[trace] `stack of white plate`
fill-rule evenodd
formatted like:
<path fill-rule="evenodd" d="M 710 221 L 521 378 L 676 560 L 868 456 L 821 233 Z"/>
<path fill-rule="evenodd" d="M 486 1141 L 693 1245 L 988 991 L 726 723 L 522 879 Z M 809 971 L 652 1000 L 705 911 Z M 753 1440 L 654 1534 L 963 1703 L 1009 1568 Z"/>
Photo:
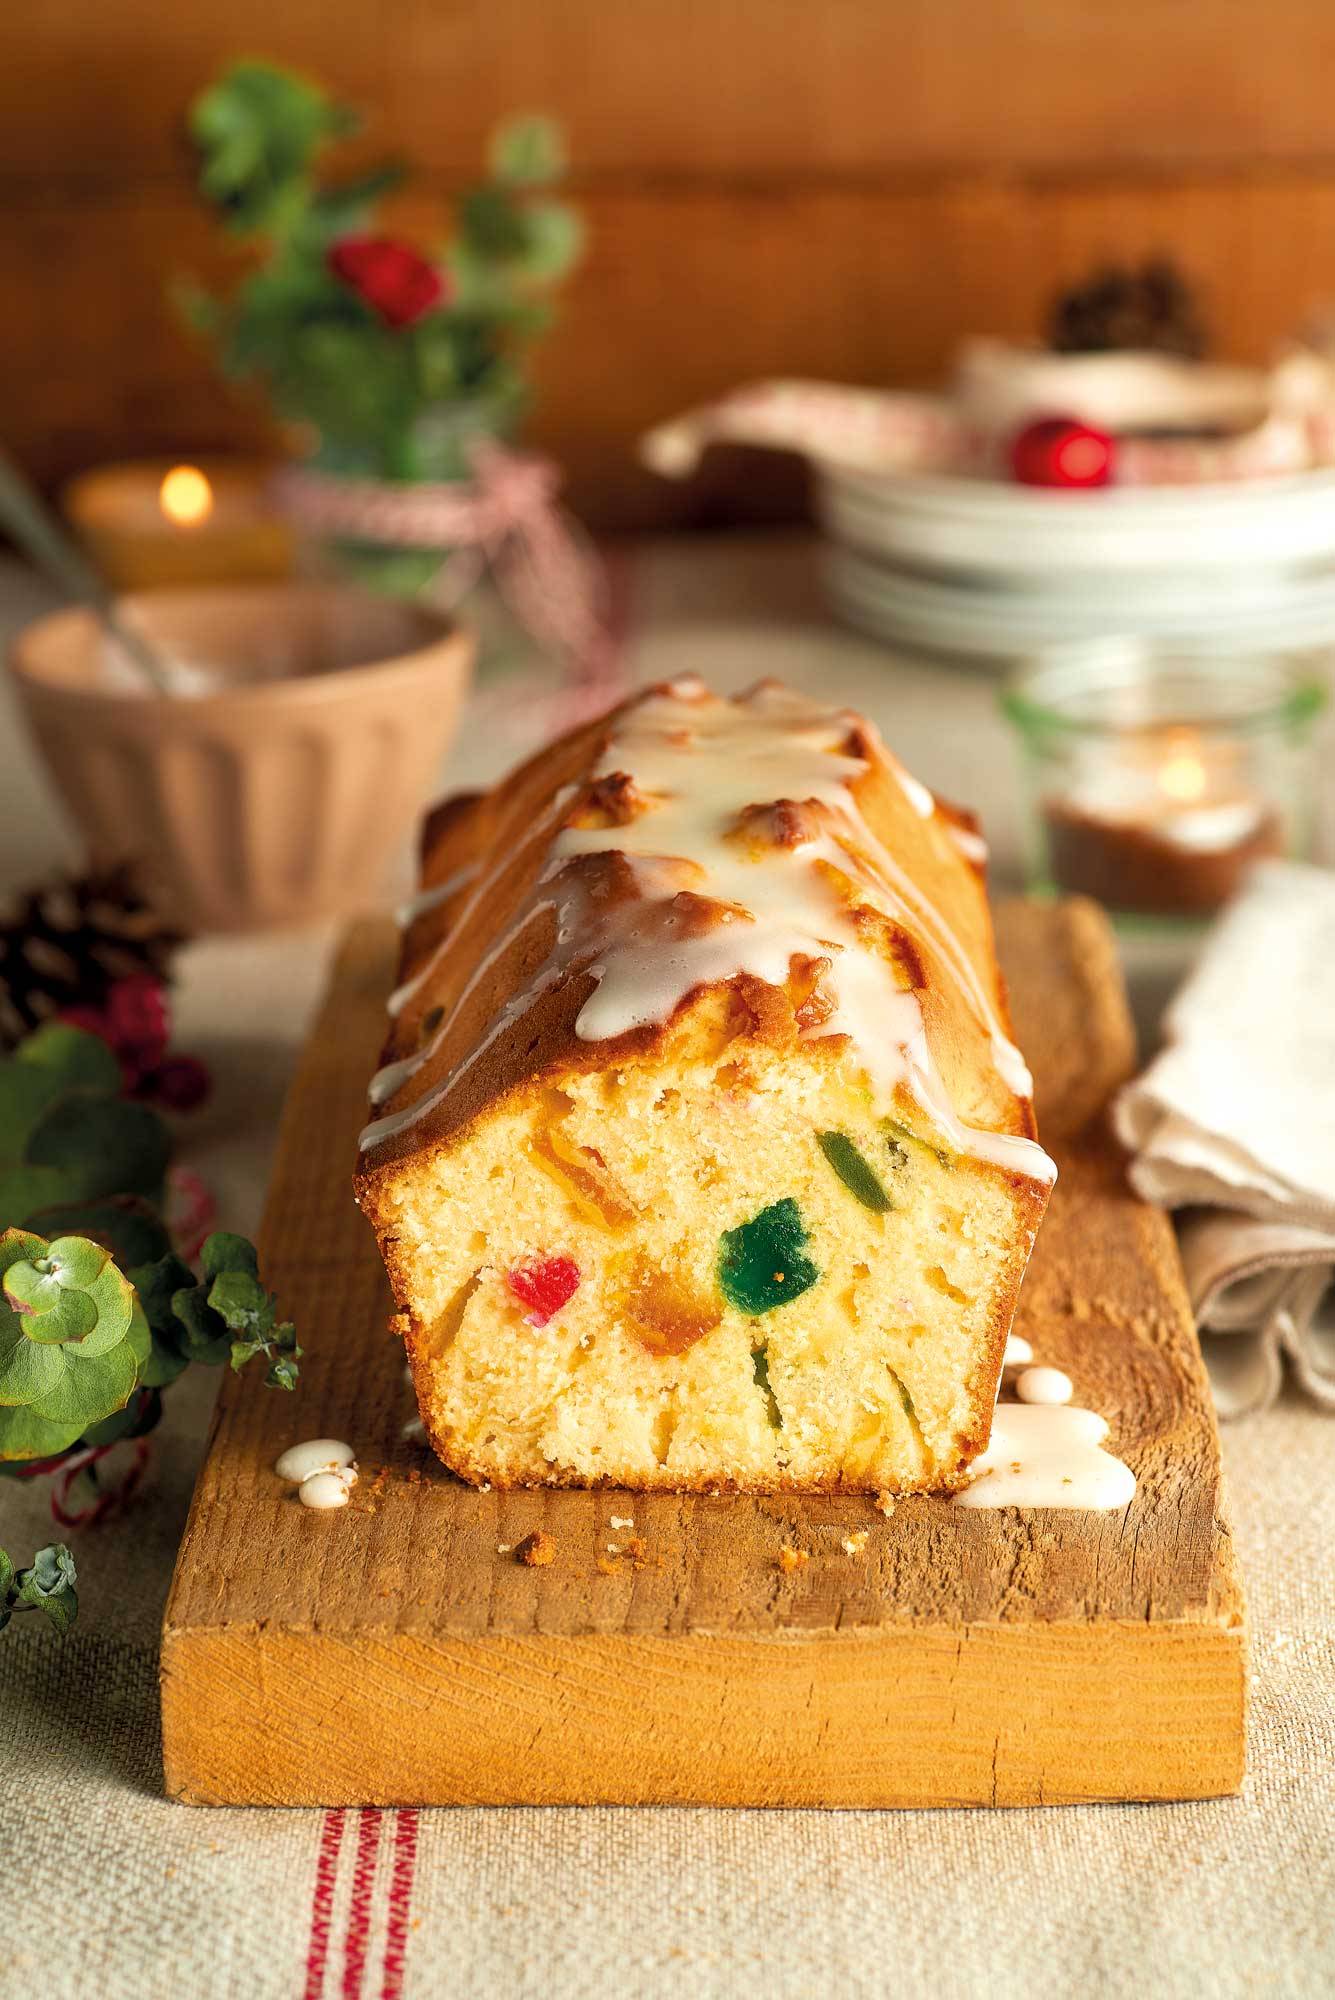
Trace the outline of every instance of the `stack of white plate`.
<path fill-rule="evenodd" d="M 852 624 L 896 643 L 999 662 L 1049 646 L 1119 634 L 1232 648 L 1289 649 L 1335 645 L 1335 471 L 1328 469 L 1232 484 L 1063 492 L 964 478 L 838 472 L 826 464 L 818 477 L 819 508 L 830 543 L 826 579 L 835 608 Z"/>

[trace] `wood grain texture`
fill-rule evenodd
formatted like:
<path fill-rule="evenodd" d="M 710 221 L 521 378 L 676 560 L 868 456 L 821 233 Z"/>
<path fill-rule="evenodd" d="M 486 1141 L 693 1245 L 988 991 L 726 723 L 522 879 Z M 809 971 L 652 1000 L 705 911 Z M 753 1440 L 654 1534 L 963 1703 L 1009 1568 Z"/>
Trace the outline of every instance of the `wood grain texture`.
<path fill-rule="evenodd" d="M 1104 1412 L 1140 1486 L 1125 1516 L 959 1510 L 931 1498 L 902 1502 L 887 1521 L 862 1498 L 724 1498 L 591 1492 L 477 1492 L 458 1484 L 401 1431 L 412 1410 L 399 1347 L 383 1330 L 389 1302 L 371 1234 L 351 1207 L 347 1180 L 392 959 L 386 926 L 351 932 L 288 1103 L 263 1231 L 263 1266 L 309 1346 L 299 1398 L 279 1397 L 245 1376 L 225 1383 L 167 1608 L 161 1665 L 167 1790 L 190 1802 L 278 1803 L 583 1801 L 913 1805 L 1210 1796 L 1236 1789 L 1243 1765 L 1243 1612 L 1222 1508 L 1217 1440 L 1169 1224 L 1129 1196 L 1100 1108 L 1134 1058 L 1109 938 L 1092 905 L 1012 905 L 1000 929 L 1020 1037 L 1036 1070 L 1044 1134 L 1062 1173 L 1027 1279 L 1018 1324 L 1040 1356 L 1072 1373 L 1080 1401 Z M 286 1444 L 319 1433 L 355 1442 L 363 1480 L 343 1514 L 311 1515 L 282 1490 L 270 1467 Z M 508 1551 L 539 1526 L 557 1539 L 555 1564 L 529 1570 Z M 629 1537 L 611 1521 L 633 1517 L 645 1560 L 609 1555 Z M 786 1576 L 776 1562 L 784 1544 L 808 1551 L 809 1563 Z M 850 1558 L 841 1541 L 866 1527 L 866 1549 Z"/>
<path fill-rule="evenodd" d="M 1279 0 L 1262 15 L 1239 0 L 1125 0 L 1117 7 L 1042 0 L 995 9 L 962 0 L 828 0 L 814 9 L 786 0 L 489 1 L 402 0 L 198 1 L 172 10 L 153 0 L 46 0 L 11 23 L 0 81 L 0 259 L 10 272 L 0 436 L 48 484 L 109 455 L 271 445 L 261 404 L 218 383 L 206 354 L 175 327 L 164 288 L 182 270 L 219 280 L 239 267 L 195 199 L 183 118 L 189 98 L 238 50 L 263 52 L 313 70 L 368 109 L 370 126 L 348 161 L 399 148 L 422 165 L 420 193 L 390 213 L 393 224 L 434 242 L 448 198 L 475 172 L 489 126 L 506 111 L 542 104 L 565 119 L 593 248 L 538 366 L 533 440 L 563 458 L 576 504 L 597 524 L 622 527 L 790 515 L 802 505 L 802 480 L 773 457 L 719 455 L 688 489 L 653 480 L 635 466 L 635 437 L 650 423 L 756 375 L 799 372 L 848 381 L 923 383 L 939 376 L 962 332 L 1033 333 L 1052 292 L 1103 258 L 1172 249 L 1204 287 L 1222 354 L 1259 360 L 1335 287 L 1335 154 L 1328 106 L 1335 14 L 1323 0 Z"/>
<path fill-rule="evenodd" d="M 928 384 L 942 377 L 965 330 L 1026 338 L 1038 329 L 1051 294 L 1105 258 L 1177 248 L 1203 287 L 1225 356 L 1264 360 L 1335 280 L 1335 173 L 1135 179 L 990 180 L 970 177 L 921 183 L 590 189 L 585 196 L 591 250 L 536 361 L 531 442 L 555 453 L 567 470 L 571 500 L 598 526 L 699 525 L 798 512 L 805 487 L 793 464 L 771 453 L 715 452 L 693 482 L 663 482 L 637 465 L 636 440 L 645 427 L 747 380 L 782 373 L 865 383 Z M 99 188 L 51 189 L 0 204 L 0 259 L 26 279 L 11 297 L 0 418 L 8 447 L 50 484 L 104 456 L 265 448 L 275 441 L 258 394 L 219 382 L 207 351 L 177 326 L 164 294 L 169 273 L 222 282 L 234 269 L 185 187 L 164 183 L 126 189 L 112 181 Z M 392 211 L 393 225 L 431 241 L 443 210 L 423 195 Z"/>

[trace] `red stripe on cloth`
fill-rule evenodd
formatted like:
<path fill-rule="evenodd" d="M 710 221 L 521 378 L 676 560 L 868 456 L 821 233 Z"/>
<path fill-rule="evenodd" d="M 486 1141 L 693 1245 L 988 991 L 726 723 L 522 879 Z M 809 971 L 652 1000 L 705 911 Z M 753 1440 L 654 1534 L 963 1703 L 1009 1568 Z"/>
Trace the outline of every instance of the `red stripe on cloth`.
<path fill-rule="evenodd" d="M 360 1815 L 352 1891 L 344 1953 L 342 2000 L 361 2000 L 371 1920 L 371 1908 L 379 1846 L 382 1814 L 379 1808 L 362 1808 Z"/>
<path fill-rule="evenodd" d="M 321 2000 L 329 1945 L 330 1921 L 337 1870 L 337 1861 L 344 1828 L 344 1811 L 340 1809 L 325 1812 L 315 1878 L 303 2000 Z"/>
<path fill-rule="evenodd" d="M 380 2000 L 400 2000 L 403 1986 L 412 1890 L 417 1849 L 418 1815 L 416 1809 L 400 1809 L 396 1814 L 393 1864 L 389 1893 L 388 1920 L 383 1975 Z"/>

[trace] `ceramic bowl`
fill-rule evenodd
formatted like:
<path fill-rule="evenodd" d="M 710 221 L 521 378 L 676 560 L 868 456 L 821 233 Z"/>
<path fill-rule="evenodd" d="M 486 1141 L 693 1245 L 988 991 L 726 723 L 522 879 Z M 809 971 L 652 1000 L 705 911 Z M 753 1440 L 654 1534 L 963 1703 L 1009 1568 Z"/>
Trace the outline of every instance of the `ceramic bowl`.
<path fill-rule="evenodd" d="M 430 795 L 468 687 L 474 652 L 473 635 L 437 614 L 335 585 L 297 584 L 171 589 L 124 597 L 121 612 L 177 664 L 178 695 L 146 694 L 89 611 L 73 608 L 42 618 L 18 634 L 8 660 L 34 739 L 96 862 L 127 859 L 143 866 L 166 913 L 192 931 L 240 931 L 306 923 L 379 901 L 388 863 Z"/>

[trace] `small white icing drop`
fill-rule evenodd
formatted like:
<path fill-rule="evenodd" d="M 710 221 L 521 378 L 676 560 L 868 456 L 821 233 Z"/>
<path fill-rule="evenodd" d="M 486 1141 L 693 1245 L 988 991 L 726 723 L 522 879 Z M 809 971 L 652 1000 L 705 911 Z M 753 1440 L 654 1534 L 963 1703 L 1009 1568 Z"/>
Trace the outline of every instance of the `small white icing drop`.
<path fill-rule="evenodd" d="M 348 1467 L 337 1471 L 326 1470 L 315 1473 L 303 1481 L 298 1490 L 298 1497 L 304 1507 L 319 1510 L 328 1510 L 344 1506 L 348 1503 L 351 1487 L 356 1481 L 356 1467 Z"/>
<path fill-rule="evenodd" d="M 951 822 L 949 829 L 949 837 L 960 852 L 971 862 L 979 866 L 984 866 L 988 863 L 989 852 L 986 841 L 972 829 Z"/>
<path fill-rule="evenodd" d="M 1049 1366 L 1030 1366 L 1020 1374 L 1015 1385 L 1015 1392 L 1020 1401 L 1029 1405 L 1058 1406 L 1070 1404 L 1073 1394 L 1073 1382 L 1065 1372 Z"/>
<path fill-rule="evenodd" d="M 1007 1337 L 1002 1367 L 1007 1370 L 1027 1366 L 1033 1361 L 1033 1350 L 1031 1344 L 1022 1337 L 1012 1334 Z"/>
<path fill-rule="evenodd" d="M 276 1462 L 274 1469 L 279 1478 L 294 1483 L 299 1483 L 316 1474 L 325 1471 L 338 1471 L 355 1463 L 355 1455 L 351 1447 L 341 1440 L 318 1438 L 288 1448 Z"/>
<path fill-rule="evenodd" d="M 996 1407 L 988 1449 L 973 1463 L 971 1483 L 952 1497 L 953 1504 L 970 1508 L 1013 1507 L 1110 1511 L 1125 1507 L 1135 1494 L 1135 1476 L 1126 1464 L 1100 1448 L 1110 1428 L 1098 1414 L 1081 1408 L 1003 1403 Z"/>
<path fill-rule="evenodd" d="M 903 791 L 917 814 L 924 819 L 932 818 L 936 810 L 936 802 L 933 793 L 895 759 L 891 759 L 891 768 Z"/>
<path fill-rule="evenodd" d="M 382 1068 L 371 1084 L 372 1104 L 388 1103 L 437 1052 L 481 978 L 537 914 L 555 912 L 555 941 L 543 965 L 503 1006 L 480 1044 L 431 1092 L 366 1126 L 360 1144 L 370 1148 L 406 1129 L 442 1100 L 479 1057 L 553 982 L 579 970 L 596 982 L 574 1025 L 582 1041 L 606 1040 L 667 1019 L 691 991 L 747 973 L 776 986 L 788 979 L 795 956 L 824 961 L 832 1012 L 809 1036 L 847 1035 L 885 1108 L 904 1083 L 957 1149 L 1044 1184 L 1056 1176 L 1052 1162 L 1032 1140 L 966 1127 L 957 1117 L 931 1057 L 918 998 L 898 985 L 894 968 L 866 944 L 831 874 L 851 885 L 857 897 L 924 939 L 938 956 L 987 1032 L 998 1071 L 1014 1093 L 1026 1097 L 1033 1086 L 970 957 L 937 910 L 872 836 L 849 788 L 868 763 L 844 748 L 858 719 L 767 683 L 736 703 L 713 697 L 693 678 L 637 702 L 622 718 L 593 776 L 627 775 L 645 805 L 627 824 L 559 831 L 548 868 L 510 927 L 478 966 L 424 1047 Z M 624 855 L 640 894 L 593 909 L 574 861 L 607 852 Z M 822 808 L 795 841 L 747 837 L 746 814 L 781 803 Z M 449 937 L 390 1003 L 397 1012 L 415 995 L 496 878 L 495 868 L 477 884 Z M 701 927 L 674 902 L 683 890 L 715 906 L 714 920 Z M 935 800 L 886 756 L 918 812 L 935 812 Z M 561 794 L 533 831 L 549 830 L 564 814 L 574 787 Z M 587 936 L 594 946 L 584 965 L 575 954 Z"/>

